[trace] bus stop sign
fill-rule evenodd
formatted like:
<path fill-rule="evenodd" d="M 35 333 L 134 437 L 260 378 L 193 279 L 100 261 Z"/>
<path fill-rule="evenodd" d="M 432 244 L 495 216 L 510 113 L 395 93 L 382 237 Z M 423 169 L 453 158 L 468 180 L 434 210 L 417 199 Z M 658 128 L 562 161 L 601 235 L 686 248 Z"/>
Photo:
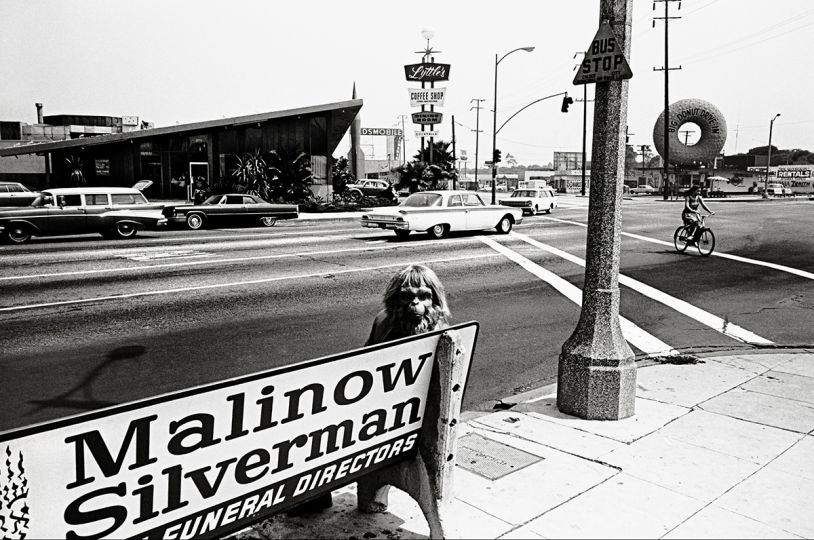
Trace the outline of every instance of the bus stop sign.
<path fill-rule="evenodd" d="M 632 71 L 624 55 L 621 45 L 607 20 L 603 21 L 600 26 L 591 44 L 585 54 L 578 72 L 573 81 L 573 85 L 578 85 L 602 82 L 607 82 L 628 79 L 632 78 Z"/>

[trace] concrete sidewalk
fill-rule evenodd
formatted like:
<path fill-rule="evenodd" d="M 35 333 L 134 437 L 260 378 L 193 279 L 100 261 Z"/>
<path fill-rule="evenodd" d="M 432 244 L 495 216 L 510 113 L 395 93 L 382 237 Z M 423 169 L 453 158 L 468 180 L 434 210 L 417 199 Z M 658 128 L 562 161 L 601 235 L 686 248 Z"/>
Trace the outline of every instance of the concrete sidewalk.
<path fill-rule="evenodd" d="M 814 373 L 814 350 L 700 356 L 697 363 L 671 364 L 647 360 L 638 367 L 636 416 L 620 421 L 585 421 L 558 412 L 555 385 L 524 394 L 525 400 L 506 410 L 469 417 L 461 426 L 454 484 L 452 538 L 814 538 Z M 387 514 L 362 514 L 356 510 L 355 484 L 333 492 L 333 508 L 295 518 L 281 514 L 236 535 L 240 539 L 277 538 L 427 538 L 429 528 L 415 501 L 393 488 Z"/>

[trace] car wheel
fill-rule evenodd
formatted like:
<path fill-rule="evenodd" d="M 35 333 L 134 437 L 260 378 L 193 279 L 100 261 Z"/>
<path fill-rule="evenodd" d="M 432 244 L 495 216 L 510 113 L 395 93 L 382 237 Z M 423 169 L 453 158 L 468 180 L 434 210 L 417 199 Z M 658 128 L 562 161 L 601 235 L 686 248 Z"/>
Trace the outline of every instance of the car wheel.
<path fill-rule="evenodd" d="M 260 218 L 260 222 L 262 226 L 269 227 L 273 227 L 276 223 L 278 218 L 274 217 L 267 217 L 269 216 Z"/>
<path fill-rule="evenodd" d="M 204 226 L 205 220 L 202 214 L 196 213 L 192 213 L 187 215 L 186 222 L 188 228 L 194 230 L 200 229 Z"/>
<path fill-rule="evenodd" d="M 361 191 L 357 190 L 351 190 L 349 194 L 351 200 L 359 202 L 363 197 L 363 193 Z"/>
<path fill-rule="evenodd" d="M 434 226 L 427 230 L 427 231 L 432 238 L 439 239 L 443 237 L 447 233 L 447 229 L 446 225 L 439 224 Z"/>
<path fill-rule="evenodd" d="M 119 222 L 114 225 L 110 236 L 114 238 L 125 239 L 134 237 L 137 233 L 137 227 L 134 223 L 130 222 Z"/>
<path fill-rule="evenodd" d="M 29 231 L 28 227 L 24 225 L 17 225 L 15 224 L 7 227 L 5 235 L 9 242 L 17 244 L 21 244 L 29 241 L 32 235 Z"/>
<path fill-rule="evenodd" d="M 496 229 L 499 233 L 503 234 L 507 234 L 511 231 L 512 227 L 512 221 L 508 216 L 504 216 L 497 225 Z"/>
<path fill-rule="evenodd" d="M 407 238 L 410 234 L 411 230 L 395 230 L 394 232 L 398 238 L 403 239 Z"/>
<path fill-rule="evenodd" d="M 548 209 L 546 210 L 546 214 L 551 214 L 551 213 L 553 209 L 553 205 L 550 205 Z"/>
<path fill-rule="evenodd" d="M 532 210 L 531 213 L 532 216 L 534 216 L 538 214 L 539 210 L 538 206 L 536 205 L 535 205 Z"/>

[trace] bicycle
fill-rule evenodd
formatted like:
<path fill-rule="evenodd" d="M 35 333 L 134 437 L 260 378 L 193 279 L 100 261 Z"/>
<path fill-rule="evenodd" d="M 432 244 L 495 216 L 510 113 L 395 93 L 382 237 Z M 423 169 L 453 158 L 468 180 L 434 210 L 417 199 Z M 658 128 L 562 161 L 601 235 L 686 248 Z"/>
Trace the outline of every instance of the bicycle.
<path fill-rule="evenodd" d="M 711 255 L 715 246 L 715 237 L 712 231 L 705 224 L 704 218 L 713 214 L 700 215 L 700 220 L 696 225 L 694 234 L 690 235 L 690 231 L 693 225 L 683 225 L 677 228 L 674 234 L 674 245 L 677 252 L 682 253 L 691 245 L 696 245 L 700 255 L 705 257 Z"/>

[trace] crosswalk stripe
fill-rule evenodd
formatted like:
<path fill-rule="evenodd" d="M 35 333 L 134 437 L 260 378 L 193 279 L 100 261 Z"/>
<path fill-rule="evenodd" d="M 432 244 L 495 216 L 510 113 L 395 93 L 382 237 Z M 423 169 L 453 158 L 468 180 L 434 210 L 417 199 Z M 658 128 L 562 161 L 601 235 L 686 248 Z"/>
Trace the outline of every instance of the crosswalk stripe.
<path fill-rule="evenodd" d="M 582 290 L 523 256 L 487 237 L 479 236 L 478 238 L 484 243 L 508 258 L 553 287 L 566 297 L 578 305 L 582 306 Z M 619 321 L 625 339 L 630 343 L 645 353 L 651 356 L 667 356 L 679 354 L 674 348 L 644 330 L 624 317 L 620 316 Z"/>
<path fill-rule="evenodd" d="M 711 256 L 715 256 L 749 264 L 767 267 L 802 277 L 808 279 L 814 280 L 814 273 L 774 263 L 747 258 L 722 252 L 714 251 Z M 622 235 L 641 240 L 662 245 L 673 247 L 673 243 L 632 233 L 622 232 Z M 542 219 L 580 226 L 587 229 L 587 224 L 575 221 L 562 219 L 558 218 L 542 217 Z"/>
<path fill-rule="evenodd" d="M 773 342 L 724 319 L 648 285 L 620 273 L 619 278 L 620 283 L 689 317 L 729 337 L 749 344 L 772 345 Z M 512 232 L 512 236 L 532 245 L 583 267 L 585 266 L 585 260 L 553 247 L 535 240 L 523 234 Z"/>

